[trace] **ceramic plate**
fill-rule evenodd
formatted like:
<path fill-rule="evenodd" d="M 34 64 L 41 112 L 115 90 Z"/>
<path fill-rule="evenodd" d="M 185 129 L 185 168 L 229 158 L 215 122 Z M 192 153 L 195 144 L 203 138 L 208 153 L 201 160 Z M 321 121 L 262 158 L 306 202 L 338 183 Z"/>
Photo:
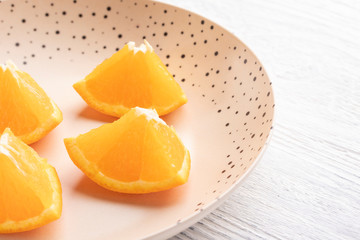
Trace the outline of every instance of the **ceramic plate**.
<path fill-rule="evenodd" d="M 63 111 L 64 121 L 46 137 L 31 146 L 57 168 L 63 190 L 63 213 L 61 219 L 36 230 L 18 234 L 0 235 L 0 239 L 53 239 L 88 239 L 92 240 L 115 239 L 166 238 L 174 235 L 200 219 L 217 206 L 247 175 L 259 159 L 271 131 L 274 108 L 272 88 L 263 66 L 256 57 L 239 39 L 209 20 L 182 9 L 157 2 L 110 0 L 106 1 L 90 0 L 28 0 L 20 1 L 8 0 L 0 3 L 0 63 L 11 59 L 22 69 L 31 74 Z M 72 84 L 83 78 L 98 64 L 131 40 L 139 44 L 146 38 L 184 90 L 188 98 L 187 104 L 163 118 L 168 124 L 173 125 L 191 153 L 192 163 L 189 181 L 184 185 L 168 191 L 144 195 L 125 195 L 105 190 L 88 179 L 70 160 L 63 143 L 63 138 L 77 135 L 116 119 L 91 110 L 72 88 Z"/>

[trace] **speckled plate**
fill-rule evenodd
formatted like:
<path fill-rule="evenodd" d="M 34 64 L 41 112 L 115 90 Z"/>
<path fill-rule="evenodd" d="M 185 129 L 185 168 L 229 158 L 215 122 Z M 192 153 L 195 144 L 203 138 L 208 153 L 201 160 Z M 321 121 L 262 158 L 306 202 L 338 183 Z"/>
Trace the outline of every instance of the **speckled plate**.
<path fill-rule="evenodd" d="M 0 63 L 10 58 L 22 69 L 30 73 L 56 102 L 64 113 L 64 121 L 46 137 L 32 146 L 57 169 L 63 188 L 63 213 L 61 219 L 39 229 L 20 234 L 0 235 L 0 239 L 68 239 L 121 239 L 164 238 L 176 234 L 200 219 L 221 203 L 251 170 L 259 159 L 266 145 L 272 124 L 274 103 L 271 84 L 259 60 L 239 39 L 209 20 L 185 10 L 159 3 L 146 1 L 98 0 L 7 0 L 0 3 Z M 187 94 L 189 103 L 163 118 L 167 123 L 173 125 L 190 151 L 192 159 L 192 167 L 188 183 L 172 190 L 146 195 L 128 195 L 111 192 L 100 187 L 88 179 L 72 162 L 68 156 L 63 143 L 63 138 L 77 135 L 116 119 L 99 113 L 89 108 L 73 89 L 72 84 L 81 79 L 102 61 L 131 40 L 140 44 L 146 37 Z"/>

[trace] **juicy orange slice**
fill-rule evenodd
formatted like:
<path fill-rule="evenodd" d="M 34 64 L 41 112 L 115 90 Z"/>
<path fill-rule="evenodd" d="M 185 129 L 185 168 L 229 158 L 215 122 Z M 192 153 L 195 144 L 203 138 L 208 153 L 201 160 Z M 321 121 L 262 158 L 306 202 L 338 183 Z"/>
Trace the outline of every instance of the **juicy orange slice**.
<path fill-rule="evenodd" d="M 162 191 L 182 184 L 186 182 L 188 178 L 190 167 L 190 154 L 181 141 L 172 127 L 167 126 L 165 122 L 159 118 L 155 111 L 136 107 L 132 109 L 120 119 L 112 123 L 106 124 L 90 131 L 75 138 L 68 138 L 64 140 L 68 152 L 72 160 L 87 176 L 100 185 L 108 189 L 119 192 L 128 193 L 144 193 Z"/>
<path fill-rule="evenodd" d="M 39 157 L 37 153 L 13 134 L 8 127 L 0 137 L 0 233 L 9 233 L 27 231 L 44 225 L 60 217 L 62 208 L 61 187 L 57 174 L 54 168 L 48 164 L 46 160 Z"/>
<path fill-rule="evenodd" d="M 32 79 L 30 75 L 20 70 L 10 61 L 8 61 L 5 66 L 0 64 L 0 132 L 3 132 L 5 128 L 10 127 L 13 133 L 26 143 L 30 144 L 39 140 L 47 134 L 62 121 L 62 113 L 53 101 L 48 97 L 43 89 Z"/>
<path fill-rule="evenodd" d="M 114 116 L 120 117 L 133 107 L 140 107 L 150 109 L 156 109 L 159 115 L 164 115 L 176 109 L 187 102 L 187 98 L 179 85 L 168 71 L 160 59 L 154 52 L 152 48 L 147 41 L 139 47 L 135 47 L 135 42 L 129 42 L 119 51 L 96 67 L 86 78 L 74 84 L 73 86 L 83 99 L 93 108 L 103 113 Z"/>

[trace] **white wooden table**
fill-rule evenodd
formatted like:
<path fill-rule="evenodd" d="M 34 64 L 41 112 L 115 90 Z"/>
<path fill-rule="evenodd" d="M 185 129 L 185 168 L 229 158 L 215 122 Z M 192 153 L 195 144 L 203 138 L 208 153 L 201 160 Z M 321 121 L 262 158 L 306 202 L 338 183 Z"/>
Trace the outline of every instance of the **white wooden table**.
<path fill-rule="evenodd" d="M 275 128 L 271 143 L 261 162 L 250 176 L 224 204 L 203 220 L 171 239 L 351 239 L 360 239 L 360 1 L 352 0 L 313 1 L 249 0 L 181 0 L 161 0 L 161 1 L 185 8 L 211 19 L 235 34 L 253 50 L 265 67 L 273 83 L 276 106 Z"/>

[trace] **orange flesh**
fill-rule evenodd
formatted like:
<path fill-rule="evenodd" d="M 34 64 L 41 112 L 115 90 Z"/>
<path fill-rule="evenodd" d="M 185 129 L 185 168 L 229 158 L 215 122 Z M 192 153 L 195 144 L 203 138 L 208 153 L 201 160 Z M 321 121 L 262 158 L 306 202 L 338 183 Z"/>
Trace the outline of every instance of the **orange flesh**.
<path fill-rule="evenodd" d="M 181 168 L 183 163 L 186 150 L 173 130 L 167 126 L 157 122 L 153 119 L 148 121 L 145 115 L 137 116 L 135 110 L 131 110 L 119 120 L 111 124 L 106 124 L 85 134 L 79 136 L 76 140 L 76 144 L 81 150 L 87 160 L 95 164 L 99 171 L 105 175 L 119 181 L 126 182 L 131 182 L 141 180 L 149 182 L 156 182 L 174 177 Z"/>
<path fill-rule="evenodd" d="M 17 222 L 39 216 L 47 209 L 54 204 L 53 194 L 54 192 L 54 185 L 59 184 L 49 181 L 49 175 L 54 173 L 53 168 L 47 164 L 46 160 L 39 157 L 35 151 L 13 135 L 8 127 L 0 137 L 0 233 L 1 231 L 1 224 L 11 221 Z M 57 174 L 53 181 L 58 181 Z"/>
<path fill-rule="evenodd" d="M 0 153 L 0 170 L 0 183 L 1 187 L 0 196 L 0 224 L 5 222 L 9 220 L 15 221 L 19 221 L 34 217 L 40 214 L 45 209 L 41 201 L 36 195 L 33 190 L 29 187 L 25 177 L 21 176 L 21 172 L 17 169 L 15 164 L 13 164 L 9 157 L 5 155 Z"/>
<path fill-rule="evenodd" d="M 121 64 L 112 64 L 108 66 L 101 66 L 105 71 L 98 70 L 100 72 L 94 79 L 91 73 L 86 79 L 86 85 L 87 89 L 97 99 L 106 103 L 117 105 L 123 105 L 133 107 L 137 106 L 150 107 L 151 105 L 151 98 L 149 84 L 144 84 L 148 78 L 148 71 L 146 63 L 142 61 L 143 59 L 135 56 L 130 52 L 127 53 L 123 50 L 116 56 L 118 61 L 121 61 Z M 131 70 L 134 66 L 138 67 L 132 71 Z"/>
<path fill-rule="evenodd" d="M 143 169 L 146 169 L 146 171 L 142 171 L 140 178 L 145 181 L 160 181 L 164 179 L 167 179 L 177 174 L 177 172 L 181 169 L 184 158 L 186 151 L 179 139 L 176 135 L 174 131 L 166 125 L 158 124 L 154 124 L 154 121 L 151 121 L 147 129 L 147 136 L 144 142 L 145 149 L 143 151 L 143 160 L 144 158 Z"/>
<path fill-rule="evenodd" d="M 97 101 L 97 103 L 87 101 L 90 105 L 102 103 L 115 107 L 121 106 L 130 109 L 134 107 L 153 108 L 161 115 L 165 114 L 187 102 L 187 99 L 180 86 L 166 68 L 159 57 L 152 51 L 146 51 L 145 53 L 141 51 L 134 53 L 126 44 L 122 49 L 96 67 L 93 72 L 86 77 L 84 82 L 75 83 L 74 87 L 78 92 L 86 101 L 89 95 Z M 115 115 L 111 110 L 108 114 Z M 110 110 L 103 110 L 105 113 Z M 79 87 L 84 84 L 84 88 Z"/>
<path fill-rule="evenodd" d="M 38 123 L 38 118 L 32 113 L 31 108 L 31 104 L 21 92 L 24 91 L 24 87 L 22 85 L 18 86 L 18 80 L 14 78 L 10 70 L 8 68 L 4 73 L 0 68 L 0 89 L 11 89 L 11 91 L 1 91 L 0 98 L 1 115 L 0 128 L 1 134 L 5 129 L 6 127 L 10 127 L 15 135 L 19 136 L 31 131 L 37 127 Z M 18 111 L 19 108 L 22 111 Z"/>
<path fill-rule="evenodd" d="M 143 146 L 142 142 L 144 138 L 145 129 L 144 120 L 143 118 L 138 118 L 129 123 L 129 127 L 119 134 L 119 141 L 109 149 L 109 151 L 96 163 L 98 166 L 100 171 L 106 175 L 117 180 L 127 182 L 135 181 L 139 179 L 140 171 L 141 173 L 142 164 L 141 160 L 142 156 Z"/>
<path fill-rule="evenodd" d="M 10 128 L 13 133 L 27 143 L 30 144 L 42 138 L 62 121 L 62 115 L 60 111 L 57 107 L 46 94 L 44 90 L 32 79 L 30 75 L 17 69 L 13 64 L 8 63 L 5 68 L 0 67 L 0 134 L 7 128 Z"/>

